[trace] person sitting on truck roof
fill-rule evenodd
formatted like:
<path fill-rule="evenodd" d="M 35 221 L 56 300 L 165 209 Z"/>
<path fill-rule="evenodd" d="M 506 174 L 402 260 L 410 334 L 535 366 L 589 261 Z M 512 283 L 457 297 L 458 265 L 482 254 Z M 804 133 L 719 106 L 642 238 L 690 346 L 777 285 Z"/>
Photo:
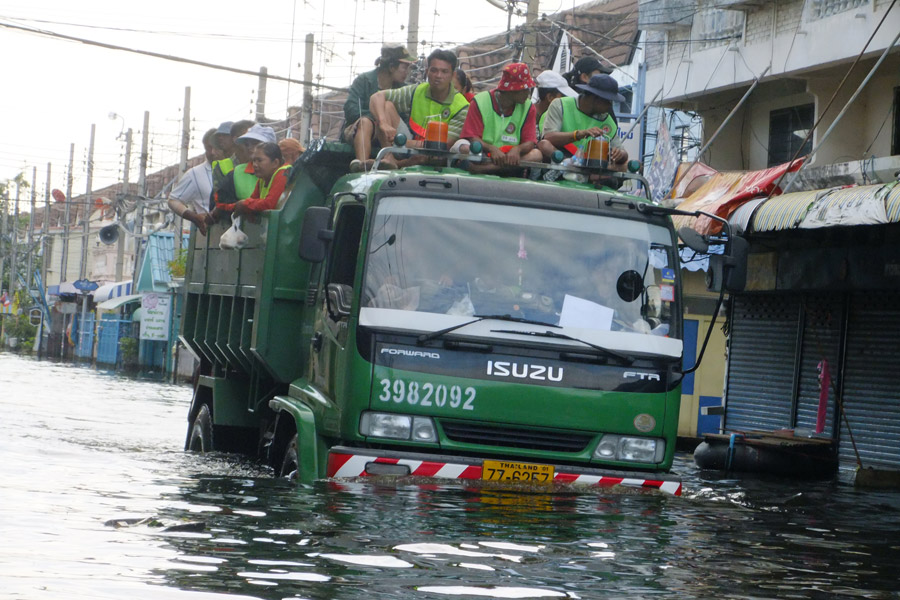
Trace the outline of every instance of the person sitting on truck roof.
<path fill-rule="evenodd" d="M 562 75 L 568 82 L 571 87 L 576 87 L 581 84 L 588 84 L 594 75 L 603 74 L 611 74 L 613 70 L 605 66 L 595 57 L 589 56 L 578 59 L 571 70 Z"/>
<path fill-rule="evenodd" d="M 293 165 L 299 157 L 305 150 L 299 141 L 293 138 L 286 138 L 279 141 L 278 145 L 282 152 L 284 159 L 286 165 Z"/>
<path fill-rule="evenodd" d="M 542 136 L 544 124 L 548 108 L 554 99 L 564 97 L 577 97 L 578 93 L 569 86 L 565 78 L 557 72 L 550 70 L 545 70 L 536 77 L 538 100 L 535 105 L 537 124 L 537 133 L 539 138 Z"/>
<path fill-rule="evenodd" d="M 214 128 L 207 131 L 202 138 L 205 154 L 205 161 L 189 169 L 181 178 L 168 195 L 168 205 L 171 210 L 184 219 L 194 223 L 202 235 L 206 235 L 207 228 L 206 217 L 208 210 L 208 201 L 212 188 L 212 163 L 216 156 L 213 144 L 213 137 L 218 131 Z"/>
<path fill-rule="evenodd" d="M 375 161 L 370 158 L 373 145 L 379 144 L 376 134 L 375 120 L 370 111 L 370 97 L 378 91 L 402 87 L 408 75 L 409 66 L 416 61 L 402 44 L 385 44 L 381 50 L 381 56 L 375 61 L 376 69 L 359 75 L 351 84 L 348 97 L 344 104 L 345 125 L 342 131 L 341 141 L 353 145 L 356 157 L 350 164 L 350 171 L 358 172 L 371 168 Z"/>
<path fill-rule="evenodd" d="M 454 70 L 453 84 L 454 88 L 465 97 L 469 103 L 473 100 L 475 93 L 471 80 L 462 68 L 458 68 Z"/>
<path fill-rule="evenodd" d="M 252 154 L 257 145 L 264 143 L 276 143 L 275 131 L 270 127 L 256 124 L 244 134 L 238 137 L 235 152 L 236 160 L 240 162 L 226 178 L 219 190 L 216 191 L 216 208 L 212 217 L 217 218 L 224 212 L 233 210 L 235 204 L 250 197 L 255 189 L 258 178 L 255 172 L 255 168 L 251 161 Z"/>
<path fill-rule="evenodd" d="M 610 75 L 601 74 L 593 76 L 588 84 L 579 84 L 575 86 L 579 91 L 577 98 L 563 97 L 553 101 L 547 111 L 543 134 L 539 147 L 545 159 L 549 159 L 553 152 L 558 149 L 568 156 L 573 156 L 585 150 L 588 139 L 603 136 L 609 139 L 609 157 L 610 169 L 623 170 L 628 157 L 617 134 L 618 127 L 611 114 L 613 101 L 623 102 L 624 98 L 618 92 L 618 84 Z"/>
<path fill-rule="evenodd" d="M 525 63 L 512 63 L 504 66 L 499 83 L 495 89 L 478 93 L 470 105 L 462 132 L 462 138 L 470 142 L 481 141 L 485 152 L 491 159 L 493 164 L 472 164 L 471 170 L 477 172 L 502 172 L 517 167 L 520 161 L 541 161 L 541 153 L 537 148 L 535 108 L 530 101 L 531 91 L 536 86 Z M 468 144 L 462 142 L 455 147 L 461 152 L 468 152 Z"/>
<path fill-rule="evenodd" d="M 427 83 L 413 84 L 396 89 L 379 91 L 371 97 L 369 106 L 376 123 L 376 134 L 382 147 L 392 146 L 394 137 L 399 132 L 408 136 L 407 146 L 414 148 L 423 148 L 427 121 L 437 119 L 448 123 L 448 147 L 453 145 L 460 137 L 469 104 L 463 95 L 453 89 L 452 80 L 457 64 L 457 56 L 449 50 L 436 49 L 427 58 Z M 399 165 L 392 156 L 388 156 L 382 162 L 386 168 L 395 168 Z M 418 156 L 402 161 L 404 165 L 422 162 L 423 157 Z M 400 117 L 404 114 L 409 114 L 408 120 Z"/>
<path fill-rule="evenodd" d="M 250 197 L 235 203 L 233 209 L 235 213 L 239 215 L 274 209 L 286 187 L 290 165 L 286 165 L 281 151 L 277 143 L 267 142 L 256 145 L 252 155 L 252 164 L 257 180 L 256 185 Z"/>

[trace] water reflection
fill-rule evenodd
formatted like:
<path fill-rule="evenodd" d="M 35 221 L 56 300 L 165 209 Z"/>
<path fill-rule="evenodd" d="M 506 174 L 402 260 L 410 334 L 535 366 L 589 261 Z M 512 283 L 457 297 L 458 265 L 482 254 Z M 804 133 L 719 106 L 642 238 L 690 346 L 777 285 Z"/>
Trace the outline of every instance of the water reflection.
<path fill-rule="evenodd" d="M 686 484 L 684 497 L 626 493 L 572 493 L 560 490 L 537 493 L 447 485 L 420 485 L 382 481 L 316 484 L 297 488 L 253 464 L 226 455 L 196 456 L 181 452 L 190 390 L 98 374 L 90 370 L 12 358 L 0 356 L 0 434 L 0 475 L 5 483 L 0 512 L 0 585 L 4 598 L 305 598 L 551 598 L 644 597 L 664 594 L 687 598 L 816 598 L 836 596 L 895 598 L 900 585 L 895 558 L 900 550 L 900 494 L 858 491 L 838 484 L 715 477 L 695 471 L 688 456 L 677 459 Z"/>

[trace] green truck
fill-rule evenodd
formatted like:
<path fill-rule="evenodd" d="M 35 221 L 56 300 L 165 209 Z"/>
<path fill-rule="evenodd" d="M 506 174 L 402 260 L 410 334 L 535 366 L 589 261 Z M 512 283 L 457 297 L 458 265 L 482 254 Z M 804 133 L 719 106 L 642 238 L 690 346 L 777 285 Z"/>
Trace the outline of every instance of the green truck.
<path fill-rule="evenodd" d="M 299 158 L 279 206 L 243 223 L 249 242 L 241 249 L 219 249 L 223 225 L 212 226 L 207 236 L 191 235 L 181 339 L 201 361 L 187 422 L 186 450 L 240 452 L 266 460 L 277 474 L 306 482 L 328 477 L 397 476 L 599 486 L 624 485 L 681 494 L 681 480 L 668 473 L 673 462 L 683 373 L 678 241 L 668 211 L 638 197 L 562 178 L 552 182 L 474 174 L 447 166 L 422 166 L 348 175 L 349 147 L 322 143 Z M 424 151 L 434 165 L 442 153 Z"/>

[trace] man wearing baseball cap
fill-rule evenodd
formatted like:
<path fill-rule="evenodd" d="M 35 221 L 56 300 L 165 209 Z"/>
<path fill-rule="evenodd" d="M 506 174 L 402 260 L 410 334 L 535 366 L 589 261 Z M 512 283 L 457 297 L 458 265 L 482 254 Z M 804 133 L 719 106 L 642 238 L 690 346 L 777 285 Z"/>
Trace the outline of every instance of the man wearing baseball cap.
<path fill-rule="evenodd" d="M 557 99 L 550 104 L 544 126 L 543 137 L 539 146 L 544 157 L 548 159 L 557 148 L 569 156 L 573 156 L 586 147 L 587 140 L 594 137 L 604 136 L 610 140 L 609 160 L 612 170 L 622 170 L 629 157 L 617 135 L 618 131 L 617 123 L 611 114 L 613 101 L 624 102 L 625 100 L 618 92 L 618 83 L 610 76 L 605 74 L 593 75 L 588 84 L 578 84 L 574 86 L 580 91 L 577 98 L 565 97 Z"/>
<path fill-rule="evenodd" d="M 577 97 L 578 93 L 569 86 L 565 78 L 560 74 L 551 70 L 545 70 L 537 76 L 536 80 L 537 88 L 538 100 L 535 104 L 537 123 L 537 132 L 539 137 L 542 136 L 546 112 L 553 100 L 562 97 Z"/>
<path fill-rule="evenodd" d="M 478 141 L 482 143 L 485 153 L 490 156 L 493 164 L 471 165 L 474 172 L 497 172 L 514 170 L 523 161 L 541 161 L 541 154 L 537 148 L 535 108 L 529 100 L 535 84 L 525 63 L 510 63 L 503 68 L 501 78 L 496 88 L 476 94 L 470 105 L 462 131 L 461 138 L 473 142 Z M 460 151 L 467 152 L 468 148 L 459 147 Z"/>
<path fill-rule="evenodd" d="M 234 168 L 225 178 L 223 182 L 214 192 L 216 206 L 211 217 L 218 218 L 225 211 L 231 211 L 236 203 L 251 197 L 256 186 L 258 179 L 254 171 L 250 158 L 254 150 L 258 145 L 268 143 L 276 143 L 276 135 L 273 127 L 255 124 L 242 134 L 235 133 L 235 160 L 238 164 Z"/>
<path fill-rule="evenodd" d="M 361 74 L 351 84 L 348 96 L 343 108 L 346 122 L 342 131 L 342 141 L 353 145 L 356 157 L 351 163 L 351 171 L 360 171 L 371 166 L 374 162 L 370 157 L 372 146 L 378 142 L 375 136 L 375 121 L 370 111 L 369 105 L 371 96 L 378 91 L 402 87 L 408 75 L 409 67 L 416 60 L 402 44 L 385 44 L 381 50 L 381 56 L 375 61 L 376 69 Z"/>

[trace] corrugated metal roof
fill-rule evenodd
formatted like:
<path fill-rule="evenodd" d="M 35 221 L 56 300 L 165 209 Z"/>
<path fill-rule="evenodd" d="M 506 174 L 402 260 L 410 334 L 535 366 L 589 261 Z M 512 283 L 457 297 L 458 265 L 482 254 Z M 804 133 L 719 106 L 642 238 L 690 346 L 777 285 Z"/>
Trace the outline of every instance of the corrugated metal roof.
<path fill-rule="evenodd" d="M 817 191 L 803 191 L 805 192 L 790 193 L 770 198 L 759 207 L 752 220 L 752 230 L 757 232 L 772 231 L 778 231 L 796 228 L 814 202 L 817 195 Z"/>
<path fill-rule="evenodd" d="M 175 257 L 174 233 L 168 232 L 157 232 L 148 237 L 141 271 L 138 280 L 137 290 L 141 292 L 165 292 L 169 290 L 167 284 L 171 281 L 168 265 Z M 182 248 L 187 248 L 189 236 L 183 236 Z"/>

